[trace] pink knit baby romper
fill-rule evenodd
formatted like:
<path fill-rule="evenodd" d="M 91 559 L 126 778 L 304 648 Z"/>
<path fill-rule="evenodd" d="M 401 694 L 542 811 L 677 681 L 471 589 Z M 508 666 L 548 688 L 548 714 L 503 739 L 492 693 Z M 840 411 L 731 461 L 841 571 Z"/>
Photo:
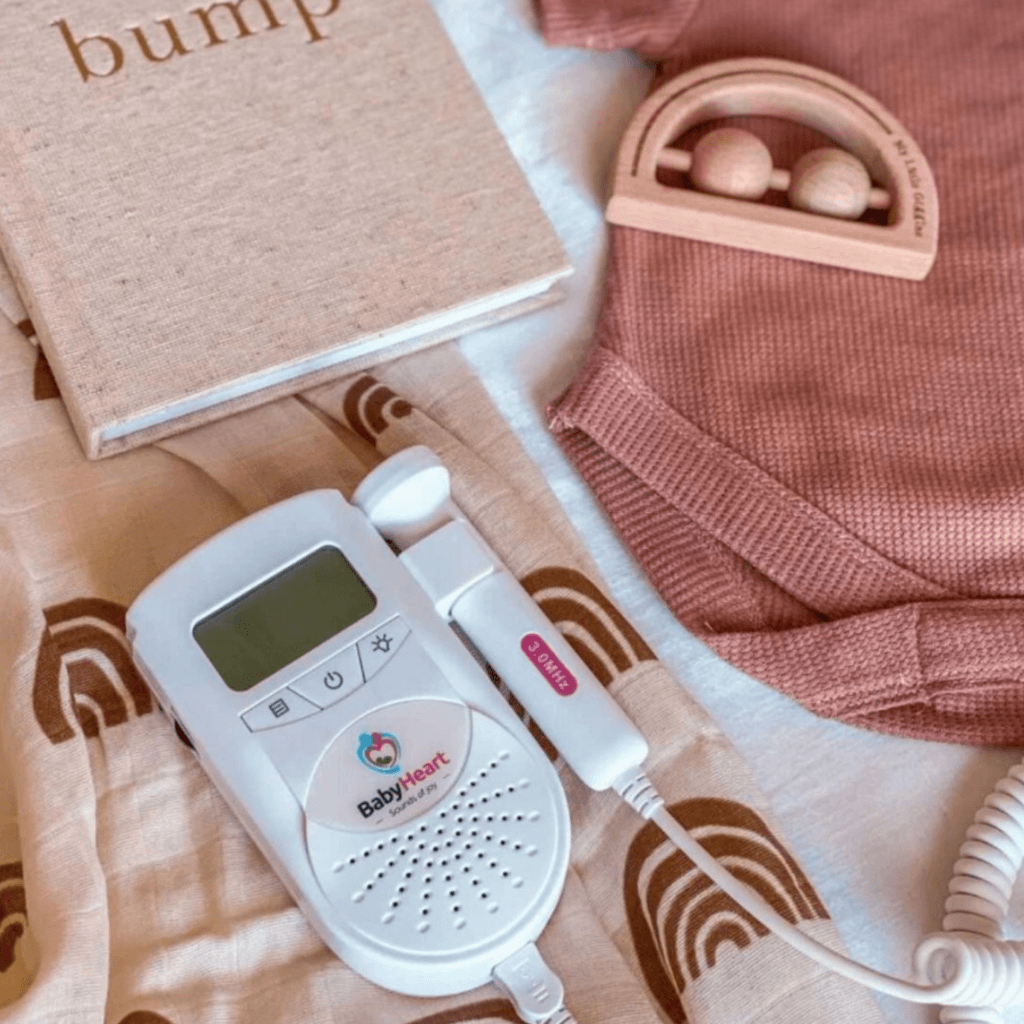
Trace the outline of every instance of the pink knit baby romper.
<path fill-rule="evenodd" d="M 1024 744 L 1024 5 L 1017 0 L 779 0 L 541 0 L 541 26 L 550 43 L 634 49 L 665 62 L 665 74 L 731 56 L 768 56 L 810 64 L 843 78 L 877 98 L 905 125 L 932 165 L 940 197 L 939 253 L 934 268 L 920 284 L 613 226 L 606 298 L 590 360 L 551 415 L 557 436 L 678 618 L 726 659 L 821 715 L 904 736 L 982 744 Z M 790 166 L 800 146 L 771 124 L 764 126 L 780 166 Z"/>

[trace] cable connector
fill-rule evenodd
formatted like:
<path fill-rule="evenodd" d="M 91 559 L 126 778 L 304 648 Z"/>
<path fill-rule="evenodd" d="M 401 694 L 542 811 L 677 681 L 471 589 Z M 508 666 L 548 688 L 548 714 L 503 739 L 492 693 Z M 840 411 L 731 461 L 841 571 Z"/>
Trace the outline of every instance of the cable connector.
<path fill-rule="evenodd" d="M 646 819 L 650 819 L 660 809 L 664 806 L 664 801 L 644 772 L 638 769 L 633 769 L 616 779 L 612 787 L 629 806 Z"/>
<path fill-rule="evenodd" d="M 534 943 L 530 943 L 494 968 L 492 975 L 494 983 L 510 1000 L 520 1018 L 527 1024 L 575 1024 L 575 1019 L 564 1005 L 564 988 L 561 981 L 543 959 Z"/>

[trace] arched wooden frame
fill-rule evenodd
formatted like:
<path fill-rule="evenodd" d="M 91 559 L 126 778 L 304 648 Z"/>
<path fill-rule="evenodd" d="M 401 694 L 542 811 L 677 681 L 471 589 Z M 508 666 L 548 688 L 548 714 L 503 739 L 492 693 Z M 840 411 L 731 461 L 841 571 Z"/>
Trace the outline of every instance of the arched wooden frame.
<path fill-rule="evenodd" d="M 924 279 L 935 260 L 938 232 L 938 198 L 932 172 L 922 152 L 903 126 L 873 98 L 837 77 L 805 65 L 767 58 L 745 58 L 707 64 L 670 80 L 648 97 L 632 120 L 619 149 L 613 193 L 605 214 L 611 223 L 857 270 L 916 280 Z M 741 115 L 762 115 L 789 119 L 818 130 L 863 161 L 875 183 L 889 192 L 889 216 L 887 225 L 845 220 L 661 184 L 656 177 L 661 152 L 688 130 L 707 121 Z"/>

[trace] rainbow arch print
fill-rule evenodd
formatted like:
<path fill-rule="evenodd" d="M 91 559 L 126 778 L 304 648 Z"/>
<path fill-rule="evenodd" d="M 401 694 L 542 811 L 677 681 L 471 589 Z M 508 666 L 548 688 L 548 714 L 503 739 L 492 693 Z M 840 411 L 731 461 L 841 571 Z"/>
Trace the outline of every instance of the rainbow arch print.
<path fill-rule="evenodd" d="M 767 935 L 769 931 L 709 880 L 649 822 L 639 831 L 628 851 L 624 880 L 624 898 L 630 933 L 647 985 L 670 1021 L 686 1020 L 682 999 L 685 989 L 716 964 L 729 948 L 743 950 Z M 798 864 L 755 812 L 742 804 L 725 799 L 703 798 L 681 802 L 670 809 L 674 817 L 738 878 L 757 892 L 789 923 L 828 919 L 828 913 Z"/>
<path fill-rule="evenodd" d="M 613 678 L 643 661 L 655 660 L 655 655 L 636 630 L 598 586 L 578 570 L 560 566 L 548 566 L 535 571 L 523 578 L 522 584 L 596 677 L 607 687 Z"/>
<path fill-rule="evenodd" d="M 97 598 L 81 598 L 44 609 L 46 626 L 40 639 L 32 695 L 34 712 L 41 729 L 54 744 L 68 741 L 80 732 L 87 737 L 96 738 L 102 728 L 117 725 L 153 711 L 154 703 L 149 690 L 132 663 L 125 631 L 125 607 Z"/>
<path fill-rule="evenodd" d="M 506 999 L 492 999 L 450 1008 L 409 1022 L 409 1024 L 489 1024 L 494 1021 L 508 1022 L 515 1024 L 521 1020 Z"/>
<path fill-rule="evenodd" d="M 387 427 L 391 419 L 404 418 L 412 413 L 412 406 L 393 391 L 369 375 L 361 375 L 346 391 L 343 401 L 343 412 L 349 427 L 362 438 L 372 444 Z"/>
<path fill-rule="evenodd" d="M 0 865 L 0 973 L 6 973 L 15 962 L 17 941 L 24 933 L 27 922 L 27 914 L 22 862 L 16 861 Z"/>

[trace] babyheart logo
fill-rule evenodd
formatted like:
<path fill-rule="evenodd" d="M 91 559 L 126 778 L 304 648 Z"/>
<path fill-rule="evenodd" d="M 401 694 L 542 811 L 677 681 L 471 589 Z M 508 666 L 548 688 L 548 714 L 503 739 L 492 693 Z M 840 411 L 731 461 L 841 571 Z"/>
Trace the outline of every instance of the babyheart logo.
<path fill-rule="evenodd" d="M 373 770 L 385 774 L 396 774 L 400 769 L 401 748 L 398 739 L 392 734 L 380 732 L 362 733 L 359 739 L 358 756 L 362 763 Z"/>

